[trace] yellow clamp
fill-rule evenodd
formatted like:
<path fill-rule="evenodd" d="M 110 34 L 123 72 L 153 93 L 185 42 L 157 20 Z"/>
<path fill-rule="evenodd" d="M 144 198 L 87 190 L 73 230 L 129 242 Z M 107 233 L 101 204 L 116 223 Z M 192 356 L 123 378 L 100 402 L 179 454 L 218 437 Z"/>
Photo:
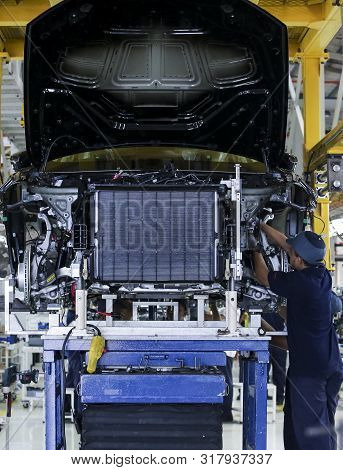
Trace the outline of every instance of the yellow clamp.
<path fill-rule="evenodd" d="M 98 360 L 100 359 L 103 353 L 105 346 L 105 340 L 103 336 L 94 336 L 92 340 L 88 358 L 87 371 L 90 374 L 94 373 L 96 370 Z"/>
<path fill-rule="evenodd" d="M 243 327 L 247 328 L 249 325 L 249 313 L 245 311 L 244 311 L 241 317 L 241 323 Z"/>

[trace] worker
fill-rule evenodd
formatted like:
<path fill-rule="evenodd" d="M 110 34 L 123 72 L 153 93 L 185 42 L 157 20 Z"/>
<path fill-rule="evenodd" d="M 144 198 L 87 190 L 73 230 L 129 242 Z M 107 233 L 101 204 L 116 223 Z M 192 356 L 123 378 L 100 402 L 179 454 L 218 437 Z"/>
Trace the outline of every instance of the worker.
<path fill-rule="evenodd" d="M 272 344 L 289 349 L 289 367 L 287 375 L 284 415 L 284 449 L 301 450 L 328 450 L 337 448 L 337 439 L 334 420 L 343 373 L 342 362 L 339 351 L 337 336 L 334 329 L 330 305 L 331 288 L 332 284 L 331 276 L 322 263 L 326 250 L 324 241 L 320 236 L 310 231 L 302 232 L 294 238 L 289 238 L 269 225 L 261 223 L 260 228 L 267 236 L 270 241 L 287 252 L 293 271 L 287 273 L 276 271 L 269 271 L 262 255 L 256 247 L 253 254 L 256 278 L 262 284 L 278 295 L 287 298 L 287 321 L 288 339 L 273 337 Z M 268 331 L 268 325 L 265 321 L 263 325 Z"/>

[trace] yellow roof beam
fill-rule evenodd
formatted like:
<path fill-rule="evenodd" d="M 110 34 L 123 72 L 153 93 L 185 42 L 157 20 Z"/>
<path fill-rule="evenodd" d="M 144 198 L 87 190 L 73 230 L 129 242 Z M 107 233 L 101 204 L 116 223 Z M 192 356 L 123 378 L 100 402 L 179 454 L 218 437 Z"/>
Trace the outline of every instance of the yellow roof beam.
<path fill-rule="evenodd" d="M 23 0 L 17 5 L 7 5 L 1 2 L 0 5 L 0 27 L 24 27 L 33 19 L 42 13 L 46 10 L 52 6 L 49 0 Z"/>
<path fill-rule="evenodd" d="M 333 5 L 332 0 L 327 0 L 322 5 L 324 17 L 323 21 L 319 22 L 316 27 L 308 31 L 301 44 L 301 49 L 304 54 L 322 54 L 324 50 L 335 36 L 342 25 L 342 6 Z"/>
<path fill-rule="evenodd" d="M 4 51 L 8 53 L 9 58 L 13 60 L 22 60 L 24 56 L 24 39 L 9 39 L 11 40 L 6 40 L 4 43 Z"/>
<path fill-rule="evenodd" d="M 286 4 L 277 6 L 264 6 L 265 10 L 290 27 L 306 27 L 317 30 L 322 28 L 323 24 L 327 19 L 328 13 L 331 9 L 339 10 L 339 8 L 331 6 L 332 0 L 327 0 L 325 3 L 305 5 L 291 5 Z M 0 3 L 0 26 L 24 26 L 34 18 L 52 6 L 58 4 L 62 0 L 21 0 L 20 2 L 11 4 Z M 259 4 L 259 0 L 250 0 L 255 4 Z"/>
<path fill-rule="evenodd" d="M 305 5 L 297 5 L 285 3 L 282 5 L 260 5 L 263 9 L 280 20 L 289 27 L 304 27 L 320 31 L 327 21 L 331 20 L 330 17 L 334 10 L 338 16 L 340 10 L 339 6 L 332 6 L 333 0 L 328 0 L 321 2 L 316 0 L 308 3 Z M 259 0 L 249 0 L 255 4 L 260 4 Z"/>
<path fill-rule="evenodd" d="M 322 4 L 316 5 L 307 6 L 289 5 L 285 4 L 278 6 L 264 6 L 263 8 L 269 13 L 277 18 L 289 27 L 296 27 L 319 28 L 318 23 L 322 22 L 325 19 Z"/>

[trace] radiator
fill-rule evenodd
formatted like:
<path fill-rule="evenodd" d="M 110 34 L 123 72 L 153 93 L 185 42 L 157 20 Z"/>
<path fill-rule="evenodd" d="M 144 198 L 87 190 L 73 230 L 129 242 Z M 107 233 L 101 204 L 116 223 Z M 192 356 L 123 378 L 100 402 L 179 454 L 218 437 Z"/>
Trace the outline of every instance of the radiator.
<path fill-rule="evenodd" d="M 92 197 L 91 206 L 92 228 L 94 249 L 92 264 L 92 275 L 95 280 L 129 282 L 141 281 L 152 282 L 203 282 L 214 281 L 218 276 L 218 231 L 219 221 L 218 198 L 215 190 L 196 190 L 160 190 L 138 189 L 97 190 Z"/>

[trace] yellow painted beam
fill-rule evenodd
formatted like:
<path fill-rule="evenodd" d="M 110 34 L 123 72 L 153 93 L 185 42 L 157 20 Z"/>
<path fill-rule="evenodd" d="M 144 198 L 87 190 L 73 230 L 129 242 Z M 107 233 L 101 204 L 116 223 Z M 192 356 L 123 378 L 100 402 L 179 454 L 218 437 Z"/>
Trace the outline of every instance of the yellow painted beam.
<path fill-rule="evenodd" d="M 305 27 L 317 30 L 321 30 L 328 18 L 328 15 L 331 15 L 333 10 L 339 11 L 339 7 L 332 6 L 332 0 L 327 0 L 324 4 L 296 5 L 264 6 L 264 9 L 284 23 L 289 27 Z M 57 4 L 62 0 L 22 0 L 20 3 L 7 5 L 1 2 L 0 5 L 0 26 L 26 26 L 27 23 L 50 7 Z M 336 18 L 331 18 L 330 21 L 337 22 L 337 17 L 338 13 L 336 13 Z M 255 4 L 259 4 L 259 0 L 250 0 Z"/>
<path fill-rule="evenodd" d="M 314 170 L 322 166 L 327 162 L 327 153 L 340 153 L 339 150 L 343 150 L 343 146 L 337 146 L 337 144 L 341 144 L 343 136 L 343 119 L 337 126 L 322 139 L 321 139 L 319 143 L 312 148 L 308 154 L 310 164 L 308 165 L 312 175 L 312 179 L 315 189 L 322 185 L 315 184 L 316 178 Z M 327 197 L 319 197 L 317 201 L 317 206 L 314 212 L 312 220 L 313 229 L 316 233 L 321 234 L 325 242 L 327 251 L 324 261 L 327 269 L 332 270 L 330 244 L 330 199 Z M 305 121 L 310 117 L 305 115 Z"/>
<path fill-rule="evenodd" d="M 327 0 L 322 4 L 323 14 L 323 20 L 313 27 L 305 36 L 301 44 L 301 49 L 303 53 L 308 54 L 322 54 L 322 53 L 337 33 L 342 25 L 342 7 L 333 5 L 332 0 Z"/>
<path fill-rule="evenodd" d="M 315 210 L 313 219 L 312 224 L 313 231 L 318 234 L 321 235 L 326 245 L 326 255 L 324 259 L 325 267 L 329 270 L 333 270 L 331 260 L 330 234 L 330 218 L 329 216 L 330 202 L 329 198 L 319 198 L 316 210 Z"/>
<path fill-rule="evenodd" d="M 320 86 L 321 88 L 320 73 L 321 57 L 303 55 L 302 58 L 303 84 L 304 92 L 304 126 L 305 162 L 304 161 L 306 167 L 307 163 L 308 151 L 314 147 L 321 137 L 321 101 Z"/>
<path fill-rule="evenodd" d="M 9 57 L 14 60 L 22 60 L 24 55 L 24 39 L 13 39 L 9 40 L 6 40 L 4 44 L 4 51 L 8 53 Z"/>
<path fill-rule="evenodd" d="M 300 54 L 296 54 L 302 62 L 304 95 L 304 139 L 305 147 L 304 170 L 309 169 L 312 173 L 312 183 L 314 188 L 317 189 L 316 178 L 313 172 L 314 168 L 318 168 L 323 158 L 323 151 L 328 145 L 333 146 L 338 142 L 333 140 L 335 136 L 332 135 L 321 141 L 321 136 L 322 114 L 324 110 L 320 108 L 323 104 L 321 97 L 321 64 L 327 60 L 326 48 L 338 31 L 342 23 L 341 12 L 341 8 L 333 6 L 331 0 L 327 1 L 324 4 L 316 6 L 322 9 L 322 19 L 316 22 L 312 22 L 309 30 L 299 46 L 300 50 Z M 326 245 L 326 255 L 324 260 L 327 269 L 332 269 L 331 260 L 330 242 L 329 215 L 330 201 L 328 197 L 319 197 L 317 201 L 317 205 L 312 218 L 312 227 L 315 232 L 322 235 Z M 327 152 L 326 150 L 323 164 L 325 163 Z M 320 140 L 322 145 L 317 144 Z"/>
<path fill-rule="evenodd" d="M 297 27 L 318 28 L 317 24 L 321 22 L 325 19 L 322 5 L 301 6 L 295 5 L 289 5 L 285 4 L 278 6 L 269 6 L 263 7 L 266 11 L 277 18 L 289 27 Z"/>
<path fill-rule="evenodd" d="M 33 19 L 42 13 L 46 10 L 51 7 L 49 0 L 22 0 L 21 4 L 15 5 L 7 5 L 1 2 L 0 3 L 0 27 L 20 27 L 25 26 Z"/>

